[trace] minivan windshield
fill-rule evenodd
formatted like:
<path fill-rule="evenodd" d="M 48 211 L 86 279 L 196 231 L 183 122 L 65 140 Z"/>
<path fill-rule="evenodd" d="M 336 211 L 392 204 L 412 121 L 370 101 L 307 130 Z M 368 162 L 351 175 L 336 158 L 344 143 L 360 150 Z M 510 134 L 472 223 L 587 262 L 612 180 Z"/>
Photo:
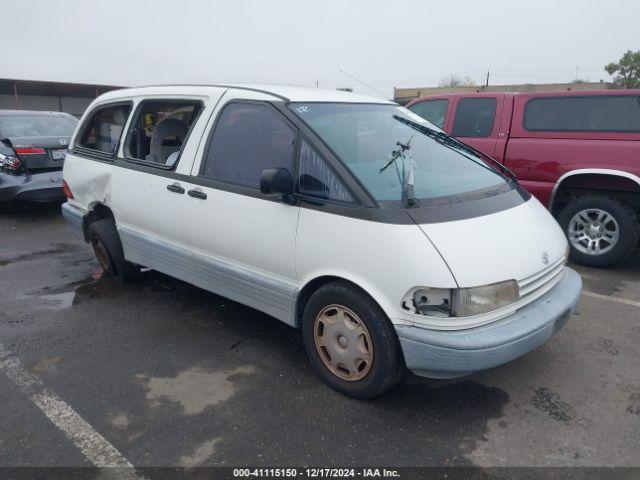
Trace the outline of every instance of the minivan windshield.
<path fill-rule="evenodd" d="M 469 149 L 458 143 L 432 124 L 406 109 L 397 105 L 342 103 L 311 103 L 291 103 L 290 108 L 326 143 L 377 201 L 403 201 L 415 199 L 414 205 L 422 200 L 439 199 L 477 192 L 483 197 L 504 192 L 510 181 Z"/>

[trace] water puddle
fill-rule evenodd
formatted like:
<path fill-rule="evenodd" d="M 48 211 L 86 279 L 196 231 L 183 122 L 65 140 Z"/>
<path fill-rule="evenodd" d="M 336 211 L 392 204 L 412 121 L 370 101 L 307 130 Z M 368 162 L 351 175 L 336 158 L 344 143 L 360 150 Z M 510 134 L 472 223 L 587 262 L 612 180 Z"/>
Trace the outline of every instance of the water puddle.
<path fill-rule="evenodd" d="M 98 296 L 103 276 L 103 272 L 101 268 L 96 268 L 91 271 L 89 276 L 82 280 L 70 283 L 62 287 L 52 289 L 49 287 L 28 294 L 22 297 L 24 299 L 31 299 L 35 298 L 42 303 L 37 308 L 57 310 L 69 308 L 79 303 L 82 299 L 87 297 Z"/>

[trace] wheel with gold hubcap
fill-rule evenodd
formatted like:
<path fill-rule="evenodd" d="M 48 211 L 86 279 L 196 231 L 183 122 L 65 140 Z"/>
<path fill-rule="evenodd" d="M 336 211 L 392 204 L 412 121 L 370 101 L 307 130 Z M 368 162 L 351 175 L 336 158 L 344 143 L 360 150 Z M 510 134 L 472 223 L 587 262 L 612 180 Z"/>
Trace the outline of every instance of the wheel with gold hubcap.
<path fill-rule="evenodd" d="M 375 301 L 361 289 L 347 282 L 335 281 L 321 286 L 310 296 L 305 304 L 301 322 L 305 347 L 311 363 L 320 377 L 333 388 L 347 395 L 358 398 L 369 398 L 379 395 L 393 386 L 399 379 L 404 371 L 404 364 L 397 336 L 390 321 Z"/>
<path fill-rule="evenodd" d="M 366 327 L 358 315 L 348 308 L 342 305 L 329 305 L 321 310 L 317 316 L 314 325 L 314 333 L 315 345 L 319 355 L 326 368 L 339 378 L 348 381 L 357 381 L 365 377 L 370 370 L 374 355 L 371 337 Z"/>

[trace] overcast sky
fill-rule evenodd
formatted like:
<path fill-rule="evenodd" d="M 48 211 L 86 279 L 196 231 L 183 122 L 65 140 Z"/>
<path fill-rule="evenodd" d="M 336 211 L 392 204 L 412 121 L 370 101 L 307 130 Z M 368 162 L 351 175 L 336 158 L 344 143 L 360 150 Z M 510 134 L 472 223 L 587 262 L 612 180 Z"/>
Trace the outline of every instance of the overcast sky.
<path fill-rule="evenodd" d="M 2 0 L 2 40 L 0 44 L 0 77 L 120 85 L 179 83 L 264 82 L 327 87 L 350 86 L 362 93 L 374 93 L 339 70 L 356 77 L 391 97 L 393 87 L 434 86 L 447 75 L 469 76 L 479 83 L 491 69 L 491 84 L 557 82 L 572 81 L 576 76 L 594 81 L 610 79 L 602 67 L 608 62 L 617 61 L 626 49 L 640 50 L 640 0 L 431 1 L 423 0 L 239 0 L 217 1 L 193 0 Z"/>

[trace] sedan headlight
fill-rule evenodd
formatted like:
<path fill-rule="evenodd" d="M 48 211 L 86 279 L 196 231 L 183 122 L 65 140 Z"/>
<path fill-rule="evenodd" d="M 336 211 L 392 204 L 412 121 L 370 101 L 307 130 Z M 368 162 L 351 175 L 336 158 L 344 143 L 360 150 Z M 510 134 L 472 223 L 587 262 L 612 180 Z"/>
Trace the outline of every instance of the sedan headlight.
<path fill-rule="evenodd" d="M 415 288 L 408 292 L 402 303 L 403 308 L 410 312 L 429 316 L 444 317 L 464 317 L 482 314 L 508 306 L 519 299 L 519 288 L 517 282 L 512 280 L 487 285 L 469 288 L 451 289 Z"/>

